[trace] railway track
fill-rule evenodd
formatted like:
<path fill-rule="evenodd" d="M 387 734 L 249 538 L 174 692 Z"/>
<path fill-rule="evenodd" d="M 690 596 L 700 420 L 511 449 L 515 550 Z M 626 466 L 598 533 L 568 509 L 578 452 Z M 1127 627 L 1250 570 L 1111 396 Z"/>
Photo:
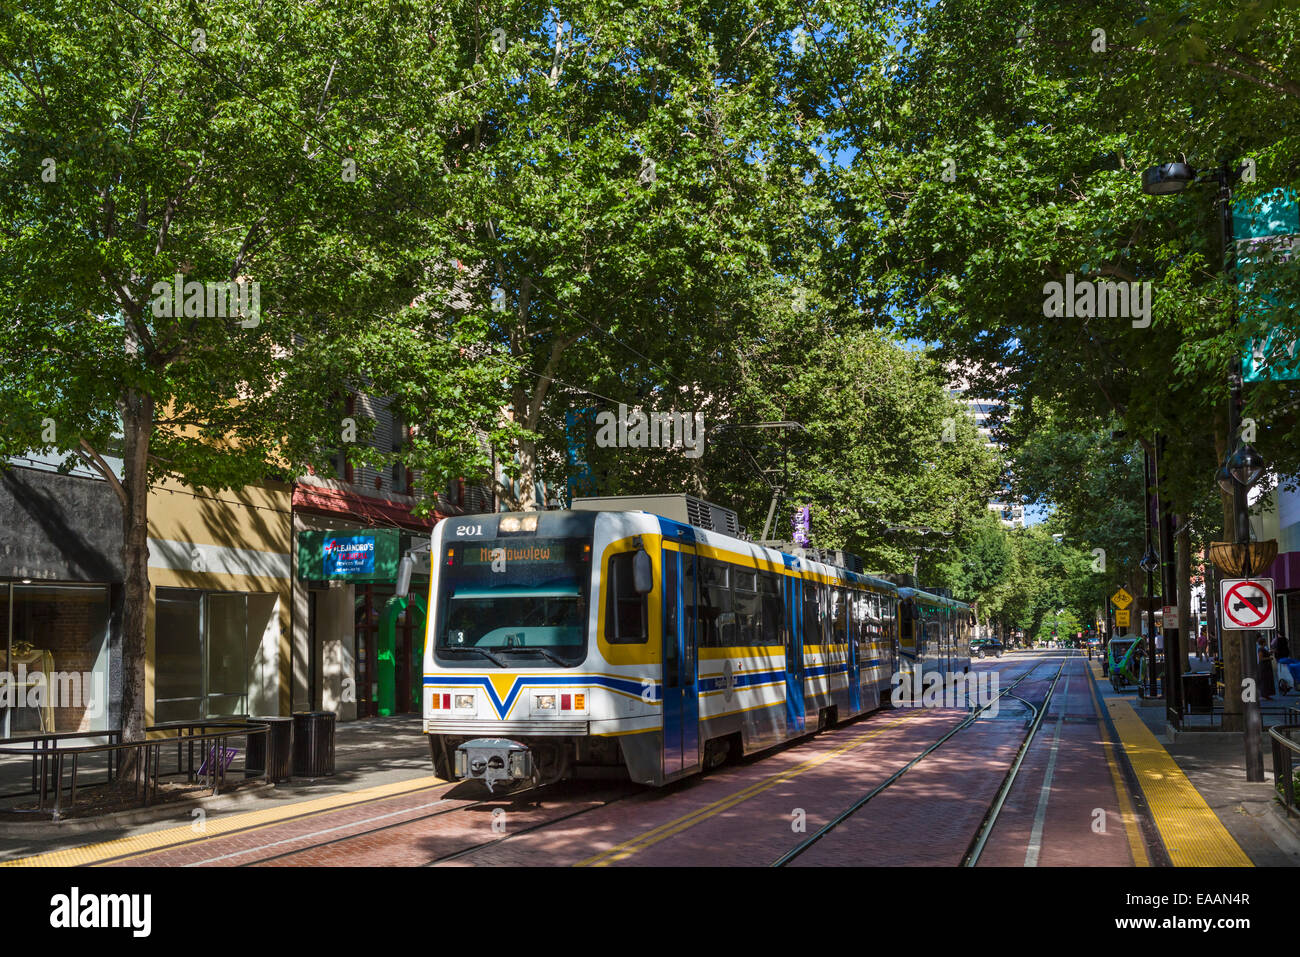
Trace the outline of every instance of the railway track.
<path fill-rule="evenodd" d="M 783 867 L 797 859 L 860 811 L 882 793 L 895 784 L 924 760 L 972 725 L 995 703 L 1009 697 L 1024 703 L 1034 712 L 1025 737 L 990 809 L 967 850 L 962 863 L 972 867 L 990 834 L 1003 804 L 1014 783 L 1016 774 L 1045 714 L 1052 695 L 1070 657 L 1061 660 L 1040 708 L 1034 710 L 1034 704 L 1011 693 L 1043 666 L 1043 662 L 1036 663 L 998 694 L 996 699 L 973 710 L 966 718 L 893 774 L 793 848 L 772 862 L 772 867 Z"/>
<path fill-rule="evenodd" d="M 603 808 L 642 792 L 624 793 L 571 810 L 564 811 L 565 796 L 557 796 L 557 789 L 562 789 L 562 783 L 548 784 L 444 808 L 436 808 L 434 803 L 428 813 L 410 816 L 412 809 L 402 809 L 306 835 L 291 836 L 278 843 L 288 845 L 310 840 L 310 844 L 263 856 L 260 851 L 275 847 L 274 843 L 258 849 L 258 859 L 242 862 L 237 866 L 260 866 L 301 856 L 317 854 L 326 848 L 343 849 L 350 843 L 373 839 L 376 835 L 395 834 L 403 829 L 421 827 L 431 820 L 440 818 L 440 824 L 455 824 L 457 816 L 463 819 L 465 833 L 476 835 L 491 835 L 483 840 L 465 836 L 466 845 L 418 862 L 409 862 L 407 866 L 433 866 L 461 859 L 519 836 L 546 828 L 578 816 Z M 504 811 L 512 806 L 517 809 L 512 814 L 529 813 L 527 805 L 533 805 L 533 812 L 539 812 L 543 801 L 555 798 L 555 809 L 562 812 L 498 834 L 484 813 L 488 809 Z M 246 856 L 248 851 L 231 853 L 222 857 Z M 222 858 L 212 858 L 198 864 L 218 863 Z M 334 838 L 328 837 L 329 831 L 345 831 Z M 355 831 L 356 826 L 374 823 L 371 827 Z M 400 820 L 385 820 L 404 815 Z M 523 804 L 526 810 L 517 810 Z"/>

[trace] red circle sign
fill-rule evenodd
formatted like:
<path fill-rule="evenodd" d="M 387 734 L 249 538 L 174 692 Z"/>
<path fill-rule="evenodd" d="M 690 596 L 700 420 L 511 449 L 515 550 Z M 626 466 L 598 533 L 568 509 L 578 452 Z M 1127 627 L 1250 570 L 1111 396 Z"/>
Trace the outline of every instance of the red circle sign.
<path fill-rule="evenodd" d="M 1267 589 L 1251 581 L 1245 581 L 1235 585 L 1228 591 L 1224 601 L 1224 614 L 1234 624 L 1241 628 L 1253 628 L 1269 618 L 1272 611 L 1272 600 Z M 1238 593 L 1243 589 L 1249 589 L 1262 595 L 1262 611 L 1251 599 L 1258 601 L 1258 596 L 1253 594 L 1248 598 Z M 1233 598 L 1246 607 L 1234 609 L 1244 614 L 1234 614 Z"/>

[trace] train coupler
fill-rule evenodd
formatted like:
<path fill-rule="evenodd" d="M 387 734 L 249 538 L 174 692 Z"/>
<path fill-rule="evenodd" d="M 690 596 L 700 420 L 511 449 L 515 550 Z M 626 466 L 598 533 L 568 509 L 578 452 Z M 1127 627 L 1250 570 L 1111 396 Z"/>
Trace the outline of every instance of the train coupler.
<path fill-rule="evenodd" d="M 507 739 L 481 738 L 465 742 L 457 747 L 455 757 L 455 777 L 482 782 L 491 794 L 497 782 L 521 783 L 534 778 L 534 764 L 531 750 L 525 745 Z"/>

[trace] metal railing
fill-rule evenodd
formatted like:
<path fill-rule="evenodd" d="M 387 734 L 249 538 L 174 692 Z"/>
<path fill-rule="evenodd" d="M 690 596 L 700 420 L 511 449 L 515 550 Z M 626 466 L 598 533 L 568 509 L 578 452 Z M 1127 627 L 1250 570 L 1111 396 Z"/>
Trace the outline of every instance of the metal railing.
<path fill-rule="evenodd" d="M 246 754 L 249 735 L 268 734 L 269 726 L 253 721 L 201 721 L 197 722 L 171 722 L 147 727 L 145 740 L 123 743 L 120 730 L 97 732 L 67 732 L 12 739 L 0 739 L 0 756 L 24 756 L 32 758 L 32 790 L 5 796 L 12 798 L 34 793 L 38 798 L 36 808 L 10 810 L 52 814 L 52 820 L 59 820 L 74 811 L 83 759 L 99 755 L 106 756 L 107 772 L 106 785 L 120 779 L 123 766 L 134 768 L 132 793 L 139 806 L 150 806 L 156 797 L 160 778 L 180 776 L 219 795 L 228 769 L 238 751 L 228 746 L 230 738 L 244 737 Z M 60 740 L 108 737 L 108 743 L 60 747 Z M 164 751 L 175 745 L 177 769 L 163 771 Z M 268 761 L 260 771 L 245 771 L 245 777 L 266 777 Z M 66 806 L 62 800 L 65 789 L 69 793 Z M 64 785 L 65 771 L 70 772 L 68 784 Z M 196 745 L 199 762 L 196 769 Z"/>
<path fill-rule="evenodd" d="M 106 744 L 115 744 L 121 741 L 121 730 L 42 733 L 0 740 L 0 755 L 30 754 L 32 763 L 31 772 L 31 785 L 29 789 L 0 794 L 0 799 L 14 798 L 39 793 L 41 788 L 40 779 L 48 774 L 50 752 L 58 749 L 58 742 L 65 740 L 107 738 Z M 108 780 L 112 780 L 114 755 L 110 753 L 108 761 Z"/>
<path fill-rule="evenodd" d="M 1300 743 L 1292 737 L 1293 732 L 1300 731 L 1300 724 L 1288 724 L 1269 728 L 1269 734 L 1272 746 L 1274 781 L 1282 794 L 1283 804 L 1288 816 L 1297 814 L 1294 774 L 1295 756 L 1300 753 Z"/>

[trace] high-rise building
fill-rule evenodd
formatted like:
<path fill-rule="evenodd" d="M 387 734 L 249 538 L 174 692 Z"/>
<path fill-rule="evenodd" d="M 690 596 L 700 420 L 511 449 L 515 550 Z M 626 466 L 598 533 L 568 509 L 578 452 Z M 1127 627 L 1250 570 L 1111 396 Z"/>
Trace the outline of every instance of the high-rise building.
<path fill-rule="evenodd" d="M 1004 404 L 1001 400 L 973 395 L 970 378 L 962 375 L 955 366 L 949 369 L 950 377 L 949 392 L 956 399 L 966 405 L 984 442 L 1000 459 L 1004 457 L 1005 447 L 996 437 L 993 426 L 997 414 Z M 1005 527 L 1023 527 L 1025 523 L 1024 506 L 1014 501 L 1008 485 L 1002 485 L 988 503 L 989 510 L 996 513 Z"/>

